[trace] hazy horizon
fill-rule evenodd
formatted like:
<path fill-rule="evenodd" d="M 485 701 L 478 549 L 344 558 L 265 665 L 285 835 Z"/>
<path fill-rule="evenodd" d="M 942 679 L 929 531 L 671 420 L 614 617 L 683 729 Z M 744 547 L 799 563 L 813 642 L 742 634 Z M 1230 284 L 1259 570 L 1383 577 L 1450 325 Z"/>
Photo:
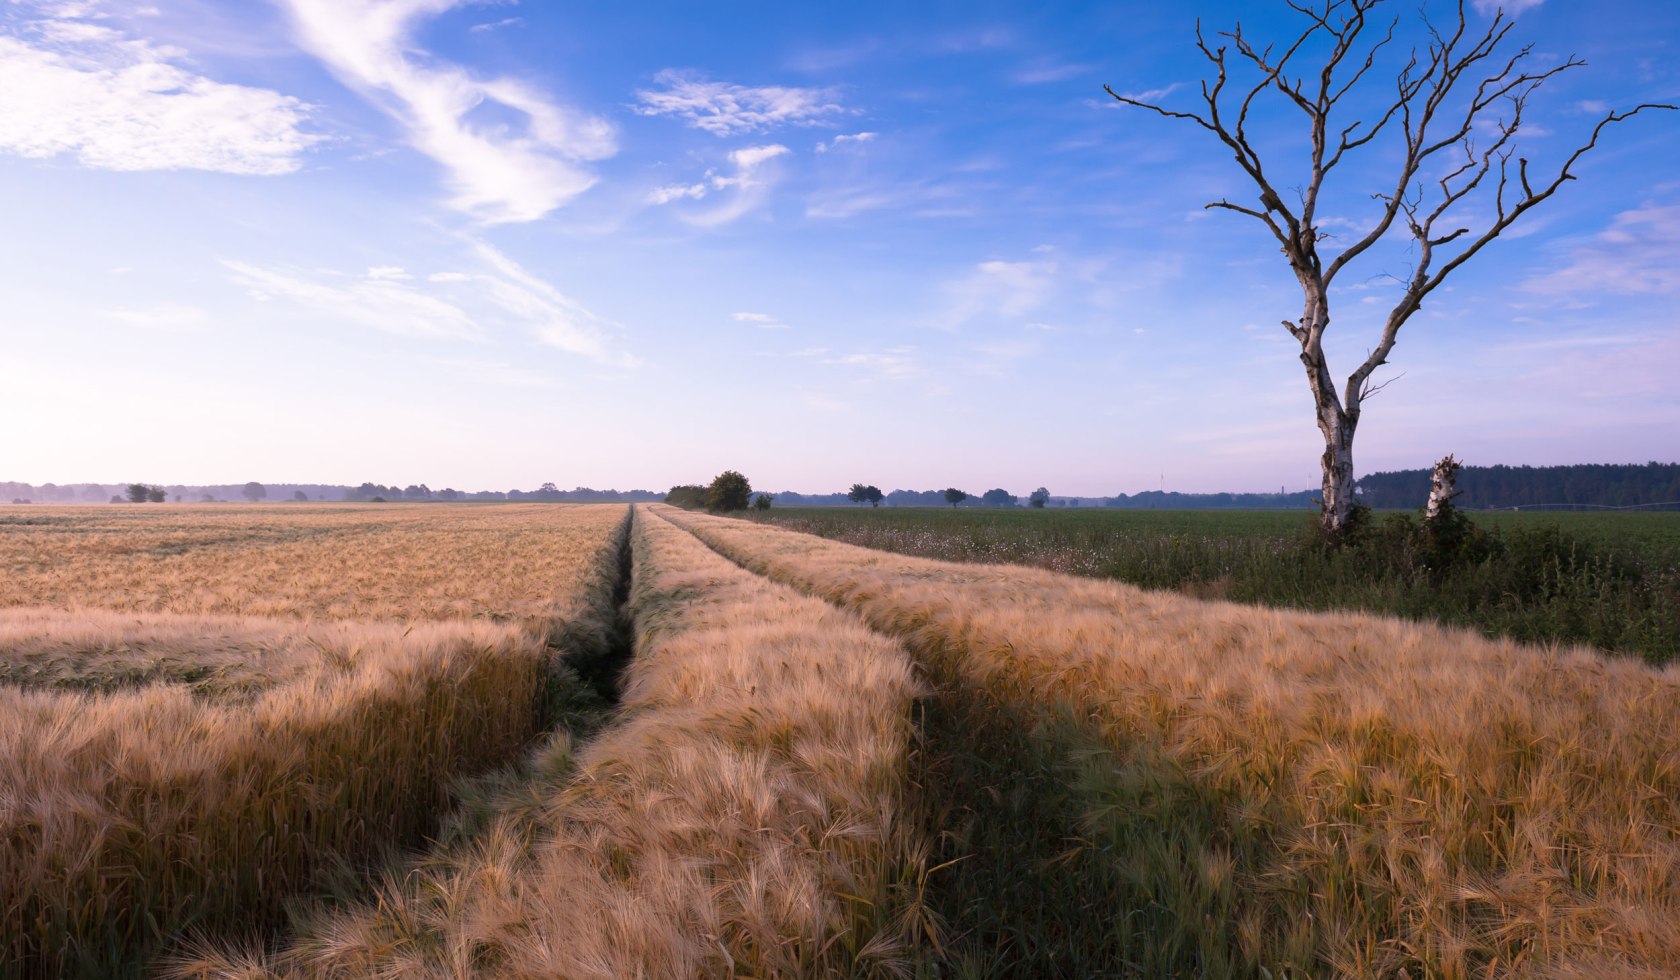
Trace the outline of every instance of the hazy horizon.
<path fill-rule="evenodd" d="M 1278 321 L 1299 314 L 1299 288 L 1255 221 L 1201 208 L 1219 195 L 1254 196 L 1207 134 L 1115 105 L 1101 85 L 1188 108 L 1206 67 L 1193 48 L 1194 24 L 1282 39 L 1298 20 L 1282 5 L 917 4 L 718 11 L 671 4 L 577 8 L 438 0 L 282 0 L 266 5 L 19 0 L 0 9 L 0 181 L 11 231 L 2 241 L 1 478 L 40 485 L 92 473 L 210 485 L 305 472 L 324 485 L 395 481 L 463 489 L 590 486 L 660 490 L 736 468 L 761 487 L 824 494 L 858 481 L 909 488 L 1047 486 L 1059 496 L 1317 489 L 1321 443 L 1295 348 Z M 1422 468 L 1451 451 L 1473 466 L 1670 461 L 1680 447 L 1676 297 L 1680 290 L 1680 114 L 1663 112 L 1612 127 L 1569 185 L 1466 267 L 1407 324 L 1353 449 L 1358 473 Z M 1680 100 L 1680 8 L 1647 0 L 1606 8 L 1517 0 L 1512 48 L 1533 40 L 1540 64 L 1578 53 L 1589 64 L 1540 88 L 1526 114 L 1522 152 L 1547 173 L 1610 108 Z M 1328 347 L 1338 377 L 1371 347 L 1408 252 L 1397 240 L 1337 287 Z M 1320 224 L 1344 235 L 1361 227 L 1383 170 L 1350 171 Z M 1486 26 L 1493 5 L 1474 3 L 1472 30 Z M 1280 168 L 1291 144 L 1268 136 Z"/>

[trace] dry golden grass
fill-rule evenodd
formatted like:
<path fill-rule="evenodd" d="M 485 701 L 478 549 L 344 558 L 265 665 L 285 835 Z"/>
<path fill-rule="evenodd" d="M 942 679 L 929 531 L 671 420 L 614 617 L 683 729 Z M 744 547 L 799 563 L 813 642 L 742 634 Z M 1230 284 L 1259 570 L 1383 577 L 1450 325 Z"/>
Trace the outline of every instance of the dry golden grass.
<path fill-rule="evenodd" d="M 344 514 L 323 513 L 326 530 L 310 534 L 307 510 L 285 529 L 287 588 L 243 604 L 289 618 L 206 616 L 196 610 L 226 608 L 238 595 L 233 584 L 209 598 L 183 591 L 248 563 L 243 588 L 260 591 L 267 560 L 264 548 L 244 538 L 225 555 L 221 527 L 205 531 L 161 573 L 125 554 L 108 526 L 92 531 L 75 552 L 103 587 L 86 598 L 115 608 L 170 608 L 170 613 L 0 609 L 0 664 L 33 687 L 144 687 L 101 696 L 0 685 L 0 962 L 21 976 L 134 973 L 183 929 L 250 928 L 278 923 L 285 902 L 337 865 L 360 865 L 388 846 L 418 842 L 448 807 L 450 781 L 518 757 L 538 731 L 540 702 L 553 682 L 553 641 L 566 653 L 594 654 L 611 631 L 623 507 L 515 509 L 508 529 L 496 529 L 493 513 L 401 512 L 384 558 L 424 568 L 389 567 L 389 580 L 416 586 L 409 599 L 385 590 L 366 602 L 334 571 L 375 529 L 340 535 Z M 78 576 L 55 547 L 14 530 L 3 539 L 10 555 L 38 556 L 29 588 L 8 580 L 12 597 L 51 598 L 29 589 Z M 534 557 L 528 581 L 469 582 L 493 547 L 511 559 Z M 137 539 L 193 537 L 167 512 L 164 531 L 140 521 L 125 532 Z M 335 609 L 390 614 L 394 621 L 299 621 Z M 458 619 L 465 607 L 495 610 L 505 622 Z M 308 594 L 307 582 L 337 583 L 328 597 Z M 459 579 L 469 604 L 455 602 L 449 584 Z M 452 534 L 470 559 L 457 567 Z"/>
<path fill-rule="evenodd" d="M 1150 934 L 1132 937 L 1126 960 L 1137 973 L 1225 976 L 1668 977 L 1680 974 L 1680 671 L 1603 658 L 1586 649 L 1541 649 L 1369 616 L 1297 613 L 1214 603 L 1018 567 L 958 565 L 873 552 L 768 527 L 659 509 L 724 554 L 772 578 L 855 610 L 877 629 L 904 639 L 940 683 L 967 685 L 1037 720 L 1045 732 L 1069 725 L 1103 751 L 1086 753 L 1079 784 L 1089 845 L 1077 861 L 1111 861 L 1132 905 L 1102 910 L 1118 933 L 1150 922 Z"/>
<path fill-rule="evenodd" d="M 547 620 L 577 567 L 576 549 L 593 531 L 592 522 L 576 515 L 625 511 L 623 506 L 363 504 L 299 504 L 282 506 L 186 506 L 30 507 L 27 525 L 10 526 L 0 537 L 0 605 L 208 614 L 383 620 L 480 618 L 523 621 Z"/>
<path fill-rule="evenodd" d="M 298 678 L 319 664 L 328 651 L 353 651 L 368 624 L 349 622 L 311 623 L 250 617 L 123 613 L 98 610 L 68 611 L 36 608 L 0 609 L 0 684 L 22 688 L 107 693 L 156 684 L 183 684 L 199 697 L 232 698 L 247 696 Z"/>
<path fill-rule="evenodd" d="M 741 571 L 662 519 L 638 517 L 631 603 L 638 641 L 617 720 L 574 758 L 564 739 L 545 747 L 524 793 L 534 801 L 387 884 L 377 904 L 321 919 L 307 936 L 276 957 L 209 952 L 179 967 L 182 974 L 223 976 L 676 978 L 737 975 L 791 977 L 892 973 L 903 964 L 910 940 L 930 927 L 915 916 L 924 849 L 901 812 L 916 684 L 906 652 L 847 614 Z"/>

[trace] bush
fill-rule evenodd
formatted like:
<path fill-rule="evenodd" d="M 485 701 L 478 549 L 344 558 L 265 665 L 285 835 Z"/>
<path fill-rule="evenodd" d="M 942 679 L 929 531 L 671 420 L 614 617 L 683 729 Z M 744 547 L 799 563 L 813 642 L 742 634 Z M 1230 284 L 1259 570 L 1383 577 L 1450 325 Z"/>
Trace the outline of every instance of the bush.
<path fill-rule="evenodd" d="M 746 477 L 737 471 L 726 470 L 715 478 L 706 491 L 705 506 L 708 511 L 718 513 L 747 510 L 751 497 L 751 487 Z"/>
<path fill-rule="evenodd" d="M 664 502 L 684 509 L 695 510 L 705 507 L 706 503 L 707 488 L 697 485 L 678 485 L 673 487 L 668 491 Z"/>

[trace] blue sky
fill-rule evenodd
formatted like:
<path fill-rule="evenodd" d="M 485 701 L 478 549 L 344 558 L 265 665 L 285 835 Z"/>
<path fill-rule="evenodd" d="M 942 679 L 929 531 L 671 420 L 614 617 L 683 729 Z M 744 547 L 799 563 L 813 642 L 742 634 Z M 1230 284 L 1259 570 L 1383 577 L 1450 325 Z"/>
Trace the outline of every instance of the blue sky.
<path fill-rule="evenodd" d="M 1113 104 L 1101 85 L 1190 108 L 1205 67 L 1190 45 L 1194 23 L 1281 38 L 1297 24 L 1280 4 L 527 4 L 419 0 L 281 0 L 277 3 L 0 1 L 0 418 L 0 478 L 29 481 L 424 483 L 468 489 L 580 485 L 662 488 L 737 467 L 762 488 L 830 491 L 860 480 L 888 487 L 1049 488 L 1062 494 L 1316 487 L 1320 442 L 1301 370 L 1279 320 L 1299 315 L 1299 287 L 1257 223 L 1201 207 L 1221 195 L 1252 200 L 1233 163 L 1198 131 Z M 1402 332 L 1386 390 L 1368 405 L 1354 452 L 1360 471 L 1421 467 L 1450 450 L 1472 463 L 1673 462 L 1680 451 L 1680 113 L 1646 114 L 1611 131 L 1575 181 L 1447 283 Z M 1611 107 L 1680 100 L 1680 9 L 1665 2 L 1520 2 L 1513 35 L 1545 61 L 1576 53 L 1590 63 L 1542 88 L 1526 115 L 1522 154 L 1546 171 Z M 1344 376 L 1369 347 L 1409 254 L 1396 239 L 1351 272 L 1333 298 L 1332 367 Z M 1369 213 L 1386 147 L 1332 194 L 1327 230 L 1354 230 Z M 1300 123 L 1265 109 L 1265 144 L 1283 167 L 1301 157 Z"/>

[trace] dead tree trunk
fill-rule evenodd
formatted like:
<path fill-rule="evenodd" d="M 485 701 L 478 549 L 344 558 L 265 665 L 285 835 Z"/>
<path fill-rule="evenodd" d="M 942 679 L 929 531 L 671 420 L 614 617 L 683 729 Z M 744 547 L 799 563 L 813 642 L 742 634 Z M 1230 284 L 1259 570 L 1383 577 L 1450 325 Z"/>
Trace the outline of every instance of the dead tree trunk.
<path fill-rule="evenodd" d="M 1309 23 L 1288 45 L 1255 45 L 1239 28 L 1217 35 L 1229 43 L 1211 46 L 1198 24 L 1195 43 L 1214 73 L 1201 84 L 1201 111 L 1175 110 L 1105 88 L 1119 102 L 1199 126 L 1224 145 L 1259 193 L 1254 205 L 1224 199 L 1205 205 L 1250 216 L 1265 225 L 1304 291 L 1302 316 L 1283 324 L 1299 344 L 1324 443 L 1321 530 L 1332 541 L 1344 538 L 1354 509 L 1352 442 L 1363 402 L 1387 383 L 1372 380 L 1393 349 L 1398 330 L 1448 276 L 1523 215 L 1575 177 L 1571 169 L 1596 144 L 1604 128 L 1648 109 L 1675 109 L 1669 105 L 1646 104 L 1604 116 L 1549 180 L 1531 181 L 1528 160 L 1516 155 L 1516 138 L 1529 96 L 1548 78 L 1585 64 L 1573 56 L 1548 66 L 1528 68 L 1531 46 L 1501 56 L 1499 52 L 1514 24 L 1500 11 L 1482 33 L 1469 30 L 1464 1 L 1459 0 L 1455 25 L 1424 22 L 1426 40 L 1398 68 L 1392 92 L 1349 124 L 1336 106 L 1371 70 L 1395 35 L 1397 19 L 1370 42 L 1362 38 L 1379 0 L 1284 0 Z M 1415 263 L 1385 321 L 1380 341 L 1338 390 L 1322 350 L 1332 283 L 1342 270 L 1392 231 L 1406 232 Z M 1336 255 L 1325 255 L 1318 211 L 1326 179 L 1346 156 L 1386 134 L 1391 136 L 1395 178 L 1368 196 L 1379 203 L 1360 234 Z M 1280 182 L 1264 164 L 1248 132 L 1251 107 L 1264 92 L 1305 115 L 1311 167 L 1297 178 Z M 1451 224 L 1477 211 L 1489 216 L 1479 233 Z M 1226 90 L 1232 66 L 1254 79 L 1230 94 Z M 1322 53 L 1322 62 L 1297 68 L 1314 50 Z M 1280 185 L 1297 200 L 1286 204 Z M 1470 196 L 1486 183 L 1479 200 Z"/>
<path fill-rule="evenodd" d="M 1455 488 L 1456 478 L 1461 465 L 1451 453 L 1436 463 L 1431 476 L 1431 488 L 1426 510 L 1426 521 L 1432 524 L 1436 522 L 1450 505 L 1451 500 L 1460 494 Z"/>

